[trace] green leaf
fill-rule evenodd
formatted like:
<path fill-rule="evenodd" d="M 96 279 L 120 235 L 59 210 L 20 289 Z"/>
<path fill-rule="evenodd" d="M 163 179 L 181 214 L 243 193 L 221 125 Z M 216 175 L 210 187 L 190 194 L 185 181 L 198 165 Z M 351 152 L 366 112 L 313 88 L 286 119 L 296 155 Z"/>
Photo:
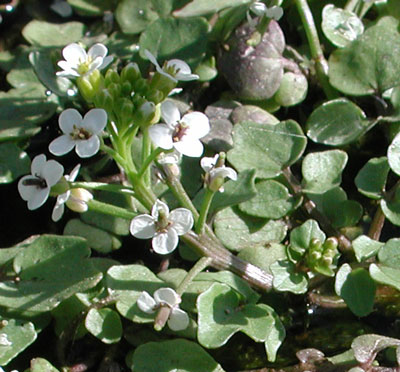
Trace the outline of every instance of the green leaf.
<path fill-rule="evenodd" d="M 374 199 L 378 199 L 382 198 L 387 178 L 390 169 L 387 157 L 380 157 L 378 158 L 373 158 L 368 161 L 358 173 L 355 179 L 355 183 L 357 187 L 359 192 L 368 197 Z"/>
<path fill-rule="evenodd" d="M 30 160 L 27 154 L 14 144 L 10 143 L 0 144 L 0 183 L 9 183 L 15 180 L 20 176 L 27 173 L 30 173 Z"/>
<path fill-rule="evenodd" d="M 26 40 L 34 46 L 49 47 L 64 47 L 69 44 L 81 40 L 85 33 L 85 24 L 78 22 L 69 22 L 61 24 L 49 23 L 44 21 L 32 20 L 22 29 L 22 34 Z"/>
<path fill-rule="evenodd" d="M 287 120 L 274 125 L 268 124 L 261 124 L 253 122 L 243 122 L 236 125 L 234 129 L 234 148 L 227 153 L 229 162 L 240 172 L 252 168 L 256 169 L 256 176 L 259 178 L 273 178 L 279 175 L 284 168 L 296 162 L 300 157 L 305 149 L 307 140 L 302 131 L 301 127 L 294 120 Z"/>
<path fill-rule="evenodd" d="M 208 24 L 206 20 L 199 17 L 188 19 L 160 18 L 155 21 L 141 34 L 139 42 L 141 57 L 146 58 L 143 52 L 147 49 L 158 59 L 160 64 L 163 60 L 175 58 L 183 60 L 193 67 L 198 64 L 205 55 L 207 42 Z"/>
<path fill-rule="evenodd" d="M 388 160 L 389 165 L 392 171 L 396 173 L 398 175 L 400 175 L 400 133 L 395 136 L 395 137 L 391 143 L 388 148 L 387 154 Z"/>
<path fill-rule="evenodd" d="M 150 23 L 158 18 L 158 14 L 154 9 L 152 2 L 147 0 L 123 0 L 119 2 L 117 7 L 115 11 L 115 17 L 123 33 L 128 34 L 137 34 L 145 30 L 149 23 Z"/>
<path fill-rule="evenodd" d="M 107 344 L 111 344 L 119 342 L 122 336 L 122 325 L 121 320 L 117 312 L 109 308 L 105 308 L 97 309 L 93 308 L 89 310 L 89 311 L 85 319 L 85 326 L 88 331 L 103 342 Z"/>
<path fill-rule="evenodd" d="M 400 239 L 398 238 L 395 238 L 388 240 L 380 250 L 379 250 L 378 254 L 379 262 L 386 266 L 391 267 L 395 269 L 400 267 Z"/>
<path fill-rule="evenodd" d="M 290 234 L 290 245 L 294 250 L 302 255 L 307 251 L 313 239 L 317 239 L 323 243 L 326 237 L 323 231 L 319 227 L 318 223 L 314 220 L 309 219 L 300 226 L 293 229 Z"/>
<path fill-rule="evenodd" d="M 103 230 L 84 223 L 79 219 L 72 219 L 67 222 L 64 228 L 63 235 L 69 235 L 78 236 L 86 239 L 87 242 L 90 247 L 100 253 L 105 254 L 109 253 L 121 247 L 121 242 L 118 238 Z"/>
<path fill-rule="evenodd" d="M 384 244 L 384 243 L 374 240 L 365 235 L 362 235 L 353 240 L 352 244 L 357 260 L 360 262 L 364 261 L 376 255 L 381 248 Z"/>
<path fill-rule="evenodd" d="M 26 348 L 36 340 L 37 336 L 33 323 L 25 321 L 13 319 L 1 319 L 2 327 L 0 331 L 1 342 L 0 345 L 0 365 L 6 365 Z"/>
<path fill-rule="evenodd" d="M 372 278 L 377 282 L 382 284 L 391 286 L 400 291 L 400 270 L 390 267 L 385 266 L 383 265 L 371 264 L 369 268 L 369 272 Z"/>
<path fill-rule="evenodd" d="M 235 251 L 239 251 L 246 247 L 253 245 L 264 245 L 273 242 L 279 242 L 283 240 L 286 234 L 287 228 L 283 221 L 270 221 L 249 216 L 244 214 L 237 209 L 231 207 L 223 210 L 217 213 L 214 222 L 215 232 L 218 237 L 227 248 Z"/>
<path fill-rule="evenodd" d="M 368 29 L 356 40 L 349 44 L 344 49 L 338 49 L 332 53 L 329 59 L 329 75 L 330 83 L 337 89 L 346 94 L 359 96 L 371 94 L 380 94 L 385 91 L 400 84 L 400 62 L 398 56 L 400 48 L 400 35 L 398 29 L 398 25 L 399 21 L 392 17 L 383 17 L 373 26 Z"/>
<path fill-rule="evenodd" d="M 297 294 L 302 294 L 306 292 L 308 288 L 308 282 L 305 273 L 297 272 L 295 264 L 289 261 L 285 260 L 280 260 L 270 265 L 270 269 L 274 277 L 273 281 L 273 285 L 276 290 L 284 292 L 285 291 L 291 292 Z"/>
<path fill-rule="evenodd" d="M 200 346 L 197 343 L 183 339 L 175 339 L 161 342 L 149 342 L 136 348 L 133 355 L 127 357 L 127 366 L 134 372 L 169 372 L 174 370 L 181 372 L 224 372 L 221 366 Z"/>
<path fill-rule="evenodd" d="M 387 3 L 387 7 L 388 13 L 397 18 L 400 19 L 400 3 L 396 0 L 388 0 Z"/>
<path fill-rule="evenodd" d="M 279 88 L 274 95 L 273 98 L 278 105 L 281 106 L 287 107 L 296 105 L 303 101 L 306 97 L 308 89 L 308 82 L 306 77 L 301 73 L 285 72 L 282 77 L 282 79 Z"/>
<path fill-rule="evenodd" d="M 243 212 L 256 217 L 274 219 L 278 219 L 285 216 L 294 209 L 296 202 L 295 198 L 291 195 L 290 195 L 288 190 L 282 183 L 272 180 L 265 180 L 256 184 L 257 195 L 250 200 L 239 205 L 239 209 Z"/>
<path fill-rule="evenodd" d="M 240 331 L 246 334 L 257 342 L 264 342 L 268 340 L 273 331 L 279 333 L 281 343 L 285 335 L 283 326 L 272 308 L 263 304 L 244 304 L 238 294 L 228 286 L 223 284 L 216 283 L 206 291 L 199 295 L 197 302 L 198 316 L 198 339 L 200 344 L 208 348 L 216 348 L 223 345 L 236 333 Z"/>
<path fill-rule="evenodd" d="M 59 370 L 55 368 L 52 364 L 45 359 L 41 358 L 35 358 L 31 360 L 30 368 L 29 372 L 59 372 Z"/>
<path fill-rule="evenodd" d="M 107 10 L 111 10 L 112 0 L 67 0 L 68 2 L 74 9 L 79 15 L 88 16 L 101 16 Z"/>
<path fill-rule="evenodd" d="M 302 191 L 307 192 L 321 194 L 336 186 L 340 186 L 341 180 L 342 172 L 347 162 L 348 158 L 347 154 L 343 151 L 339 150 L 329 150 L 327 151 L 310 153 L 305 156 L 302 165 L 302 171 L 304 187 Z"/>
<path fill-rule="evenodd" d="M 359 363 L 366 364 L 372 363 L 378 353 L 384 349 L 391 346 L 400 346 L 400 340 L 375 334 L 367 334 L 356 337 L 352 342 L 351 347 L 354 352 L 354 357 Z"/>
<path fill-rule="evenodd" d="M 63 300 L 78 292 L 84 291 L 95 286 L 102 279 L 102 274 L 94 268 L 89 258 L 90 250 L 82 238 L 78 238 L 43 235 L 16 255 L 13 264 L 15 272 L 20 278 L 19 282 L 13 281 L 4 281 L 0 283 L 0 305 L 20 311 L 34 311 L 39 312 L 48 311 L 55 307 Z"/>
<path fill-rule="evenodd" d="M 214 196 L 212 203 L 209 210 L 209 215 L 213 215 L 217 211 L 227 207 L 235 205 L 253 198 L 257 192 L 254 182 L 255 180 L 255 170 L 246 170 L 238 174 L 238 178 L 236 181 L 230 180 L 224 184 L 224 192 L 217 192 Z M 205 192 L 203 188 L 196 196 L 193 202 L 196 207 L 200 208 Z"/>
<path fill-rule="evenodd" d="M 143 291 L 147 291 L 151 296 L 158 289 L 167 285 L 146 267 L 139 265 L 117 265 L 119 266 L 114 266 L 109 269 L 106 276 L 107 286 L 111 294 L 117 297 L 116 308 L 121 315 L 135 322 L 139 322 L 144 323 L 153 321 L 154 315 L 145 313 L 140 310 L 136 304 L 137 300 Z"/>
<path fill-rule="evenodd" d="M 369 129 L 369 122 L 364 112 L 357 105 L 345 98 L 339 98 L 324 103 L 316 108 L 309 117 L 307 121 L 307 136 L 315 142 L 335 146 L 341 146 L 355 141 Z"/>
<path fill-rule="evenodd" d="M 395 194 L 395 198 L 392 200 L 381 199 L 380 204 L 382 211 L 388 220 L 397 226 L 400 226 L 400 189 L 397 189 Z"/>
<path fill-rule="evenodd" d="M 191 17 L 204 15 L 216 13 L 226 8 L 239 6 L 240 5 L 250 3 L 251 0 L 193 0 L 182 8 L 174 12 L 173 15 L 176 17 Z"/>
<path fill-rule="evenodd" d="M 337 47 L 344 47 L 361 35 L 364 31 L 364 27 L 362 21 L 358 18 L 356 14 L 350 11 L 335 7 L 333 4 L 329 4 L 324 7 L 322 14 L 322 29 L 326 37 Z"/>
<path fill-rule="evenodd" d="M 338 271 L 336 275 L 335 286 L 335 290 L 338 295 L 343 298 L 343 299 L 354 314 L 360 317 L 370 314 L 373 310 L 374 301 L 376 289 L 376 284 L 371 278 L 370 274 L 364 268 L 351 269 L 350 265 L 344 263 Z"/>

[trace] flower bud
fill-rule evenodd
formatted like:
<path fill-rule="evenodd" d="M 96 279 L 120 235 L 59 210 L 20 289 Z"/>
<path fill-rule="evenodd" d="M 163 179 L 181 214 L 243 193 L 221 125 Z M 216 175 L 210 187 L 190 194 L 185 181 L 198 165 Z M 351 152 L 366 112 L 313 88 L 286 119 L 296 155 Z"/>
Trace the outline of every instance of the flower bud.
<path fill-rule="evenodd" d="M 113 104 L 114 102 L 113 98 L 108 90 L 109 89 L 103 89 L 96 95 L 95 100 L 96 105 L 98 108 L 102 108 L 106 111 L 108 112 L 112 112 L 113 108 Z"/>
<path fill-rule="evenodd" d="M 109 69 L 106 74 L 105 77 L 105 86 L 108 87 L 111 83 L 118 84 L 121 82 L 120 76 L 118 74 L 115 70 L 111 69 Z"/>
<path fill-rule="evenodd" d="M 119 84 L 111 83 L 108 86 L 108 91 L 109 91 L 111 95 L 114 100 L 120 97 L 121 95 L 121 86 Z"/>
<path fill-rule="evenodd" d="M 116 112 L 118 117 L 121 122 L 122 126 L 125 126 L 130 124 L 133 120 L 133 116 L 134 106 L 131 100 L 127 98 L 121 98 L 116 101 L 114 112 L 115 111 Z"/>
<path fill-rule="evenodd" d="M 94 88 L 91 83 L 87 77 L 79 77 L 77 80 L 77 85 L 80 93 L 85 100 L 89 103 L 91 103 L 96 92 Z"/>
<path fill-rule="evenodd" d="M 309 248 L 313 251 L 318 251 L 322 252 L 322 242 L 317 238 L 315 238 L 311 240 Z"/>
<path fill-rule="evenodd" d="M 149 125 L 153 122 L 157 114 L 157 110 L 156 105 L 152 102 L 143 102 L 145 103 L 141 104 L 135 115 L 135 121 L 137 121 L 141 126 L 144 125 L 148 126 Z"/>
<path fill-rule="evenodd" d="M 75 212 L 82 213 L 86 212 L 88 209 L 88 202 L 93 199 L 93 195 L 88 191 L 86 189 L 80 188 L 75 188 L 71 190 L 70 196 L 66 203 L 67 207 L 73 211 Z"/>
<path fill-rule="evenodd" d="M 177 81 L 172 79 L 164 74 L 160 74 L 159 72 L 156 72 L 153 77 L 150 84 L 150 90 L 153 91 L 159 91 L 161 92 L 163 96 L 162 100 L 166 98 L 172 90 L 176 87 L 177 83 Z"/>
<path fill-rule="evenodd" d="M 136 63 L 130 63 L 122 69 L 121 74 L 121 82 L 125 82 L 127 81 L 131 83 L 133 85 L 137 79 L 142 78 L 141 73 L 139 67 Z"/>
<path fill-rule="evenodd" d="M 130 97 L 131 95 L 132 90 L 132 86 L 130 82 L 126 81 L 125 82 L 121 84 L 121 92 L 123 96 L 126 96 Z"/>
<path fill-rule="evenodd" d="M 164 94 L 161 91 L 157 90 L 153 90 L 149 92 L 146 97 L 149 101 L 151 101 L 156 104 L 160 103 L 162 102 L 164 98 Z"/>

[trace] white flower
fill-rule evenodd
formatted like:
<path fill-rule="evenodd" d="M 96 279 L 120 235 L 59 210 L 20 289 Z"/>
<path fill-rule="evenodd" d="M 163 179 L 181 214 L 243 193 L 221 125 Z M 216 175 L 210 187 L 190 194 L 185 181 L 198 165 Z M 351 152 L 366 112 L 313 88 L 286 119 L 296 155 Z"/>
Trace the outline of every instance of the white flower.
<path fill-rule="evenodd" d="M 255 2 L 250 5 L 250 10 L 255 14 L 258 16 L 262 16 L 264 15 L 268 18 L 274 19 L 274 20 L 278 21 L 283 15 L 283 10 L 281 7 L 277 6 L 273 6 L 269 8 L 263 3 L 261 2 Z"/>
<path fill-rule="evenodd" d="M 65 60 L 62 60 L 57 63 L 59 67 L 61 67 L 63 71 L 56 72 L 56 75 L 60 76 L 71 77 L 88 76 L 96 69 L 100 70 L 106 67 L 112 62 L 113 58 L 112 56 L 106 56 L 108 51 L 104 45 L 99 43 L 95 44 L 86 52 L 82 47 L 82 46 L 76 43 L 71 43 L 62 50 L 62 54 Z"/>
<path fill-rule="evenodd" d="M 187 313 L 179 308 L 181 300 L 180 296 L 171 288 L 160 288 L 154 292 L 154 298 L 144 291 L 137 300 L 137 304 L 140 310 L 144 312 L 149 314 L 153 313 L 161 306 L 167 306 L 171 308 L 171 312 L 168 321 L 168 325 L 170 329 L 174 331 L 178 331 L 183 330 L 187 328 L 189 324 L 189 318 Z"/>
<path fill-rule="evenodd" d="M 187 208 L 177 208 L 170 213 L 168 207 L 164 202 L 157 200 L 152 209 L 151 214 L 152 215 L 144 214 L 137 216 L 131 221 L 130 228 L 131 234 L 137 238 L 142 239 L 147 239 L 152 238 L 152 246 L 155 252 L 159 254 L 169 254 L 177 247 L 179 239 L 178 236 L 185 234 L 192 228 L 194 222 L 192 214 Z"/>
<path fill-rule="evenodd" d="M 83 119 L 79 112 L 75 109 L 67 109 L 62 112 L 59 117 L 59 125 L 64 135 L 62 135 L 51 142 L 49 146 L 49 151 L 53 154 L 59 156 L 66 154 L 74 148 L 77 154 L 82 158 L 90 157 L 96 154 L 100 147 L 100 140 L 98 136 L 105 127 L 107 123 L 107 114 L 105 110 L 101 109 L 92 109 L 85 115 Z"/>
<path fill-rule="evenodd" d="M 203 157 L 200 162 L 202 169 L 207 173 L 206 182 L 212 190 L 214 184 L 218 184 L 218 190 L 218 191 L 222 192 L 224 191 L 223 186 L 219 186 L 219 184 L 223 182 L 223 179 L 227 177 L 234 181 L 238 180 L 237 179 L 237 173 L 234 169 L 230 167 L 226 167 L 225 165 L 219 166 L 216 167 L 220 155 L 218 153 L 213 157 Z"/>
<path fill-rule="evenodd" d="M 33 210 L 38 208 L 43 205 L 49 196 L 51 187 L 55 185 L 62 177 L 64 169 L 61 164 L 54 160 L 46 161 L 46 156 L 42 153 L 34 158 L 31 164 L 31 175 L 28 175 L 21 178 L 18 184 L 18 189 L 22 199 L 28 202 L 28 209 Z"/>
<path fill-rule="evenodd" d="M 181 60 L 177 59 L 173 59 L 168 61 L 164 64 L 163 68 L 161 68 L 153 54 L 147 49 L 144 52 L 146 56 L 150 61 L 151 63 L 155 65 L 157 72 L 171 79 L 175 82 L 180 81 L 188 81 L 195 80 L 199 79 L 199 76 L 191 73 L 191 69 L 187 63 Z"/>
<path fill-rule="evenodd" d="M 56 204 L 55 205 L 53 209 L 52 216 L 52 220 L 56 222 L 60 220 L 64 212 L 64 205 L 70 197 L 71 193 L 71 190 L 69 190 L 64 193 L 57 196 Z M 76 165 L 69 175 L 64 176 L 66 180 L 67 181 L 71 182 L 75 181 L 76 178 L 79 172 L 80 166 L 80 164 Z"/>
<path fill-rule="evenodd" d="M 185 115 L 181 118 L 178 108 L 170 101 L 164 101 L 161 106 L 161 115 L 166 123 L 157 124 L 150 127 L 149 132 L 150 137 L 154 144 L 160 148 L 168 150 L 174 148 L 179 152 L 184 155 L 192 157 L 199 157 L 203 152 L 203 146 L 199 139 L 207 135 L 210 130 L 210 125 L 207 116 L 199 112 L 192 112 Z"/>

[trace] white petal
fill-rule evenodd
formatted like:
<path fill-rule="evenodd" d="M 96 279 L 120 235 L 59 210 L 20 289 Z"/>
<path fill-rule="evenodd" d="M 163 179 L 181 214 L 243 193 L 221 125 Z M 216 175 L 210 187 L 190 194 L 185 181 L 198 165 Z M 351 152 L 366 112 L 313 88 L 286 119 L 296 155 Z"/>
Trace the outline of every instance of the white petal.
<path fill-rule="evenodd" d="M 161 105 L 161 115 L 165 122 L 170 126 L 172 125 L 170 124 L 174 124 L 179 121 L 181 117 L 180 114 L 179 110 L 173 102 L 169 101 L 164 101 Z"/>
<path fill-rule="evenodd" d="M 174 331 L 178 331 L 186 329 L 189 325 L 189 317 L 187 313 L 179 308 L 173 308 L 171 312 L 168 322 L 168 325 L 170 329 Z"/>
<path fill-rule="evenodd" d="M 212 168 L 213 169 L 216 164 L 218 160 L 219 155 L 217 154 L 213 157 L 203 157 L 200 162 L 200 164 L 202 168 L 205 172 L 209 172 Z"/>
<path fill-rule="evenodd" d="M 183 116 L 182 121 L 189 127 L 187 131 L 187 135 L 196 138 L 201 138 L 208 134 L 210 130 L 209 120 L 207 116 L 200 112 L 193 112 Z"/>
<path fill-rule="evenodd" d="M 203 153 L 204 148 L 203 147 L 202 143 L 198 140 L 188 139 L 189 140 L 185 140 L 185 138 L 182 141 L 176 142 L 173 145 L 177 151 L 178 151 L 184 155 L 191 157 L 200 157 Z"/>
<path fill-rule="evenodd" d="M 37 187 L 32 185 L 25 185 L 24 182 L 26 180 L 32 180 L 30 179 L 38 180 L 38 177 L 37 177 L 30 175 L 26 175 L 19 180 L 18 185 L 18 190 L 22 199 L 26 201 L 27 201 L 33 198 L 37 191 Z"/>
<path fill-rule="evenodd" d="M 56 75 L 61 76 L 75 76 L 77 77 L 81 75 L 75 70 L 79 67 L 78 66 L 77 64 L 76 66 L 71 64 L 66 61 L 60 61 L 56 63 L 58 64 L 57 65 L 63 69 L 63 71 L 58 71 L 56 74 Z"/>
<path fill-rule="evenodd" d="M 153 293 L 154 299 L 158 304 L 166 304 L 170 306 L 171 307 L 173 307 L 181 303 L 181 297 L 171 288 L 161 288 L 157 290 Z"/>
<path fill-rule="evenodd" d="M 36 191 L 28 201 L 28 208 L 29 210 L 33 210 L 38 208 L 44 204 L 48 197 L 50 192 L 50 189 L 51 188 L 47 187 L 43 189 L 38 189 L 34 190 Z"/>
<path fill-rule="evenodd" d="M 68 63 L 73 64 L 75 65 L 86 61 L 87 60 L 87 56 L 86 52 L 79 44 L 75 43 L 72 43 L 68 45 L 62 50 L 62 54 L 64 58 Z"/>
<path fill-rule="evenodd" d="M 113 56 L 108 56 L 104 58 L 102 64 L 97 68 L 100 70 L 101 70 L 107 67 L 113 60 Z"/>
<path fill-rule="evenodd" d="M 158 199 L 157 199 L 151 210 L 151 215 L 155 221 L 157 221 L 159 217 L 160 211 L 162 211 L 165 217 L 168 218 L 169 216 L 169 208 L 167 204 Z"/>
<path fill-rule="evenodd" d="M 103 62 L 103 58 L 99 56 L 100 57 L 96 57 L 94 60 L 93 59 L 89 65 L 89 69 L 88 70 L 85 74 L 85 76 L 87 76 L 91 74 L 94 70 L 99 69 Z"/>
<path fill-rule="evenodd" d="M 44 179 L 45 179 L 48 186 L 51 187 L 55 185 L 61 178 L 63 174 L 64 170 L 64 168 L 61 164 L 54 160 L 50 160 L 48 161 L 47 161 L 42 171 L 42 175 Z"/>
<path fill-rule="evenodd" d="M 59 119 L 59 125 L 64 134 L 69 134 L 73 132 L 74 128 L 74 126 L 80 128 L 81 128 L 82 124 L 82 117 L 80 113 L 75 109 L 66 109 L 60 114 Z"/>
<path fill-rule="evenodd" d="M 194 221 L 192 213 L 187 209 L 185 208 L 177 208 L 170 213 L 169 220 L 173 223 L 172 228 L 172 229 L 177 230 L 176 231 L 178 235 L 182 235 L 188 232 L 193 226 Z"/>
<path fill-rule="evenodd" d="M 59 201 L 58 197 L 57 200 L 52 212 L 52 216 L 51 217 L 54 222 L 56 222 L 60 220 L 64 212 L 65 206 L 64 207 L 64 202 L 59 202 Z"/>
<path fill-rule="evenodd" d="M 235 181 L 237 180 L 237 172 L 233 169 L 229 167 L 218 167 L 210 171 L 211 180 L 217 177 L 221 177 L 223 178 L 227 177 Z"/>
<path fill-rule="evenodd" d="M 37 175 L 41 174 L 42 170 L 44 167 L 46 163 L 46 156 L 43 154 L 39 154 L 41 155 L 37 155 L 32 161 L 31 166 L 31 171 L 32 175 Z"/>
<path fill-rule="evenodd" d="M 144 312 L 149 314 L 154 313 L 157 305 L 156 301 L 150 296 L 148 292 L 143 291 L 137 301 L 137 304 L 140 310 Z"/>
<path fill-rule="evenodd" d="M 99 56 L 103 58 L 107 55 L 108 51 L 108 50 L 104 45 L 100 43 L 95 43 L 88 51 L 88 56 L 92 59 L 94 59 Z"/>
<path fill-rule="evenodd" d="M 172 134 L 172 130 L 165 124 L 155 124 L 149 128 L 149 135 L 153 143 L 158 147 L 168 150 L 173 148 Z"/>
<path fill-rule="evenodd" d="M 100 142 L 99 138 L 95 135 L 93 135 L 87 140 L 85 140 L 77 141 L 75 150 L 79 157 L 83 158 L 87 158 L 92 156 L 96 154 L 99 150 L 100 146 Z"/>
<path fill-rule="evenodd" d="M 175 75 L 176 80 L 186 81 L 195 80 L 199 79 L 199 76 L 195 74 L 191 74 L 191 70 L 188 64 L 185 62 L 181 60 L 177 59 L 173 59 L 167 62 L 167 66 L 173 66 L 175 70 L 179 70 L 178 71 Z"/>
<path fill-rule="evenodd" d="M 177 232 L 173 229 L 169 229 L 165 232 L 160 232 L 162 233 L 156 232 L 156 233 L 152 240 L 152 245 L 153 249 L 156 253 L 164 255 L 164 254 L 168 254 L 175 250 L 178 244 L 179 240 Z"/>
<path fill-rule="evenodd" d="M 267 9 L 265 13 L 267 17 L 271 18 L 277 21 L 283 16 L 283 12 L 284 13 L 282 8 L 278 6 L 272 6 L 271 8 Z"/>
<path fill-rule="evenodd" d="M 144 52 L 145 55 L 150 62 L 156 66 L 157 71 L 160 70 L 161 70 L 161 68 L 157 61 L 155 57 L 150 51 L 146 49 Z"/>
<path fill-rule="evenodd" d="M 65 176 L 66 180 L 70 182 L 72 182 L 76 179 L 80 169 L 81 165 L 79 164 L 77 164 L 73 169 L 70 174 Z"/>
<path fill-rule="evenodd" d="M 82 126 L 83 128 L 87 129 L 90 133 L 97 134 L 98 134 L 106 127 L 107 123 L 107 112 L 103 109 L 92 109 L 88 112 L 87 112 L 83 119 Z"/>
<path fill-rule="evenodd" d="M 260 16 L 264 14 L 267 9 L 266 5 L 264 3 L 260 2 L 256 2 L 252 4 L 251 3 L 250 10 L 252 11 L 258 16 Z"/>
<path fill-rule="evenodd" d="M 60 156 L 64 155 L 72 150 L 76 144 L 76 141 L 72 139 L 72 137 L 68 134 L 63 134 L 63 135 L 55 139 L 50 143 L 49 147 L 49 151 L 53 154 L 57 156 Z"/>
<path fill-rule="evenodd" d="M 130 233 L 135 237 L 141 239 L 148 239 L 153 237 L 156 232 L 156 228 L 155 221 L 150 215 L 144 214 L 133 218 L 130 225 Z"/>

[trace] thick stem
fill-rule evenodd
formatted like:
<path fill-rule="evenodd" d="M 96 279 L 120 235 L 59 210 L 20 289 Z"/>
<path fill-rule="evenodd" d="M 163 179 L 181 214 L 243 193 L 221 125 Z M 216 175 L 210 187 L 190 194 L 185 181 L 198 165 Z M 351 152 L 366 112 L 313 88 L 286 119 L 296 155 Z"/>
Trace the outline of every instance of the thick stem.
<path fill-rule="evenodd" d="M 385 220 L 385 216 L 379 204 L 376 211 L 368 232 L 368 236 L 372 239 L 379 241 L 380 237 L 384 224 Z"/>
<path fill-rule="evenodd" d="M 295 0 L 296 5 L 305 30 L 309 45 L 312 58 L 315 64 L 316 72 L 319 81 L 325 94 L 328 99 L 332 99 L 338 96 L 337 92 L 333 88 L 330 84 L 328 78 L 328 64 L 323 54 L 317 31 L 314 21 L 313 16 L 306 0 Z"/>

